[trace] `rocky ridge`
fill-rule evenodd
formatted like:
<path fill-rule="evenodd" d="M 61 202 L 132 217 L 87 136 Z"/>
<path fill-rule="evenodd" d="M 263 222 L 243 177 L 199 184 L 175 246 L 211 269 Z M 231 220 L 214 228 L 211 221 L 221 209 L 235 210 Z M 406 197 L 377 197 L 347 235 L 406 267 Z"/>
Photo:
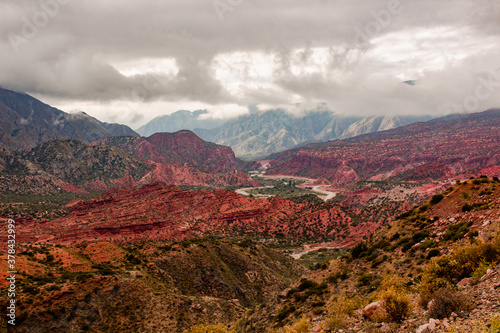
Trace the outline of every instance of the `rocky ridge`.
<path fill-rule="evenodd" d="M 270 166 L 265 173 L 270 175 L 280 174 L 314 178 L 325 178 L 333 184 L 338 185 L 349 184 L 364 180 L 434 181 L 463 176 L 463 174 L 473 170 L 500 164 L 500 147 L 498 139 L 500 135 L 500 110 L 490 110 L 485 112 L 461 116 L 456 119 L 413 124 L 383 132 L 363 135 L 355 138 L 311 145 L 287 151 L 271 158 Z"/>

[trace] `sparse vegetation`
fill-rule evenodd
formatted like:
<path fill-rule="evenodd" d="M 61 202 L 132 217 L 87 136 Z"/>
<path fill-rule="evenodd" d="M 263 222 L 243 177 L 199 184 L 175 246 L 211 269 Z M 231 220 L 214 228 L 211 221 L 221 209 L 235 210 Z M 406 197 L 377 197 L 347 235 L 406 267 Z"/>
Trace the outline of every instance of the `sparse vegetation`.
<path fill-rule="evenodd" d="M 454 254 L 432 258 L 431 262 L 426 268 L 422 275 L 422 281 L 419 287 L 421 294 L 431 294 L 433 290 L 453 287 L 459 281 L 464 278 L 469 277 L 482 265 L 497 264 L 500 259 L 500 239 L 496 239 L 493 243 L 481 243 L 477 245 L 468 246 L 462 249 L 457 250 Z"/>
<path fill-rule="evenodd" d="M 427 294 L 421 294 L 420 304 L 429 310 L 428 314 L 429 318 L 443 319 L 444 318 L 449 317 L 452 312 L 469 311 L 472 309 L 472 302 L 466 295 L 451 288 L 442 288 Z"/>

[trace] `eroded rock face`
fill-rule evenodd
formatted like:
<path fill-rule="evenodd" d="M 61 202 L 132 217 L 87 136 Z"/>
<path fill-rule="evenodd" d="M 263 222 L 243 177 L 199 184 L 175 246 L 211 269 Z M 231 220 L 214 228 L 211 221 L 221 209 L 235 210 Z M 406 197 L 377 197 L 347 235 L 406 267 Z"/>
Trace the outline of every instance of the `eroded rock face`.
<path fill-rule="evenodd" d="M 117 242 L 130 242 L 152 240 L 174 240 L 214 235 L 223 236 L 246 236 L 262 238 L 285 237 L 295 239 L 330 241 L 337 246 L 348 247 L 358 242 L 403 211 L 404 206 L 392 203 L 385 206 L 373 207 L 362 210 L 335 203 L 326 203 L 319 205 L 304 203 L 299 204 L 283 199 L 261 199 L 245 198 L 231 191 L 188 191 L 175 186 L 158 183 L 152 183 L 139 188 L 119 188 L 110 190 L 96 199 L 71 203 L 71 212 L 65 217 L 45 222 L 25 221 L 25 232 L 30 233 L 35 227 L 35 223 L 39 224 L 39 240 L 68 244 L 79 242 L 98 240 L 107 240 Z"/>
<path fill-rule="evenodd" d="M 106 139 L 99 142 L 99 144 L 106 144 L 118 147 L 144 160 L 150 160 L 159 163 L 175 165 L 189 165 L 206 171 L 210 170 L 223 171 L 236 170 L 241 162 L 237 160 L 231 148 L 204 141 L 190 131 L 183 130 L 175 133 L 157 133 L 147 138 L 141 137 L 119 137 Z"/>

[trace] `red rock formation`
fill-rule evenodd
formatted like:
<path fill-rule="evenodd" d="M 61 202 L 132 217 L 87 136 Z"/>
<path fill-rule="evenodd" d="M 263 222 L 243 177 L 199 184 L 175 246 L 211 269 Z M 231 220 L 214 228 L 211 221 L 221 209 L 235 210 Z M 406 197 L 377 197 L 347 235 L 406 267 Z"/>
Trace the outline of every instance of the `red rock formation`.
<path fill-rule="evenodd" d="M 67 216 L 51 221 L 39 222 L 40 235 L 39 241 L 69 244 L 85 241 L 104 240 L 119 242 L 130 242 L 150 240 L 174 240 L 212 235 L 217 236 L 248 236 L 262 238 L 286 237 L 293 239 L 332 241 L 343 246 L 352 245 L 390 220 L 394 216 L 403 211 L 401 205 L 395 204 L 362 210 L 335 203 L 326 203 L 319 206 L 311 204 L 299 204 L 283 199 L 259 199 L 245 198 L 231 191 L 189 191 L 161 183 L 153 183 L 138 188 L 119 188 L 110 190 L 99 197 L 88 201 L 73 202 L 70 207 L 71 211 Z M 25 232 L 31 232 L 34 227 L 34 222 L 26 222 Z"/>
<path fill-rule="evenodd" d="M 180 166 L 192 166 L 206 171 L 211 170 L 224 171 L 228 171 L 237 169 L 241 163 L 235 156 L 231 148 L 204 141 L 197 136 L 193 132 L 184 130 L 174 133 L 157 133 L 147 138 L 141 137 L 119 137 L 106 139 L 99 142 L 99 144 L 107 144 L 115 146 L 124 150 L 144 160 L 150 160 L 159 163 Z"/>
<path fill-rule="evenodd" d="M 180 131 L 175 133 L 157 133 L 147 138 L 141 137 L 118 137 L 106 139 L 91 145 L 106 144 L 114 146 L 151 163 L 151 170 L 137 184 L 143 184 L 160 181 L 175 185 L 192 185 L 203 186 L 208 185 L 222 187 L 233 185 L 241 185 L 258 186 L 259 184 L 251 179 L 248 175 L 238 170 L 242 166 L 242 162 L 235 158 L 234 153 L 231 148 L 204 141 L 190 131 Z M 121 182 L 121 186 L 135 186 L 134 182 Z"/>
<path fill-rule="evenodd" d="M 265 172 L 269 174 L 283 174 L 314 178 L 325 178 L 335 185 L 370 179 L 377 180 L 391 179 L 404 180 L 430 180 L 445 179 L 471 170 L 500 164 L 500 110 L 491 110 L 482 113 L 467 115 L 454 120 L 447 120 L 425 123 L 417 123 L 387 131 L 365 135 L 350 139 L 310 145 L 284 152 L 271 162 L 271 167 Z"/>

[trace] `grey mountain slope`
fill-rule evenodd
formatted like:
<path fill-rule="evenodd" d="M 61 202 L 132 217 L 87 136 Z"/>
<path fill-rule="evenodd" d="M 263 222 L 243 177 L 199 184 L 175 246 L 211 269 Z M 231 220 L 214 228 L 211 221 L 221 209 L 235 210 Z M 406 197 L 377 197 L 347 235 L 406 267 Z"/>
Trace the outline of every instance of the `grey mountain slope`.
<path fill-rule="evenodd" d="M 52 107 L 26 94 L 0 88 L 0 145 L 11 150 L 25 149 L 34 147 L 50 140 L 73 139 L 86 143 L 114 136 L 138 136 L 135 132 L 125 125 L 104 123 L 82 112 L 70 114 Z"/>

